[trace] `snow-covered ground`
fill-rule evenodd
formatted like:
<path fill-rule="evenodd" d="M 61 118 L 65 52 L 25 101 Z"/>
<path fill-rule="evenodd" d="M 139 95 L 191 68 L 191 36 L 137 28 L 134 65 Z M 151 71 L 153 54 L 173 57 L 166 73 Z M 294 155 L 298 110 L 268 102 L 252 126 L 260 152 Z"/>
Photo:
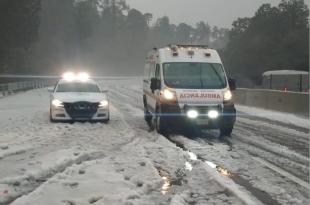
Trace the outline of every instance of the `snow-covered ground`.
<path fill-rule="evenodd" d="M 143 119 L 142 92 L 141 79 L 132 79 L 105 80 L 102 85 L 108 88 L 111 101 L 111 120 L 108 124 L 94 123 L 58 123 L 54 124 L 49 122 L 49 95 L 46 89 L 33 90 L 0 99 L 0 204 L 25 205 L 84 205 L 88 204 L 135 205 L 160 204 L 164 205 L 242 204 L 309 204 L 309 134 L 277 123 L 275 119 L 263 120 L 240 116 L 231 139 L 219 140 L 217 131 L 206 131 L 202 136 L 192 139 L 179 135 L 172 135 L 167 138 L 149 130 Z M 240 112 L 247 113 L 242 107 Z"/>
<path fill-rule="evenodd" d="M 263 118 L 271 120 L 288 124 L 290 124 L 305 128 L 309 128 L 310 126 L 310 122 L 309 118 L 301 117 L 302 116 L 297 116 L 293 114 L 280 112 L 276 111 L 267 110 L 259 108 L 257 108 L 241 105 L 236 105 L 236 107 L 241 114 L 239 115 L 251 116 Z"/>

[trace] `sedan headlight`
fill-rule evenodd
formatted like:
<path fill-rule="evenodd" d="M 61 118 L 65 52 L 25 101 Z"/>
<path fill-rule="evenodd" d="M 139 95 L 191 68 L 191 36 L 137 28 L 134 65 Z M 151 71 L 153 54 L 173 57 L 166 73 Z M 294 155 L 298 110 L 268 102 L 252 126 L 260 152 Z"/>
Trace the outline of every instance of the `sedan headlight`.
<path fill-rule="evenodd" d="M 110 103 L 106 100 L 104 100 L 99 103 L 99 107 L 107 107 L 109 104 Z"/>
<path fill-rule="evenodd" d="M 232 94 L 230 90 L 228 90 L 224 92 L 224 101 L 230 101 L 232 98 Z"/>
<path fill-rule="evenodd" d="M 64 107 L 63 102 L 59 101 L 61 100 L 55 99 L 52 101 L 52 105 L 56 107 L 63 107 L 63 105 Z"/>

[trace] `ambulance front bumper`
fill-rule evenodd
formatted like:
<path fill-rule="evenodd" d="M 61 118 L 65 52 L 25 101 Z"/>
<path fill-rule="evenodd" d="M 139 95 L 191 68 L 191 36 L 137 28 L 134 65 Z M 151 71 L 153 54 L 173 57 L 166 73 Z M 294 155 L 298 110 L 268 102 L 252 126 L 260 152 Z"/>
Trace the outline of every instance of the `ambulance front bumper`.
<path fill-rule="evenodd" d="M 214 129 L 233 126 L 236 120 L 236 111 L 233 103 L 225 103 L 218 105 L 206 105 L 202 106 L 190 105 L 185 105 L 182 109 L 177 105 L 162 105 L 161 110 L 163 115 L 165 116 L 166 122 L 172 126 L 179 126 L 194 125 L 207 128 Z"/>

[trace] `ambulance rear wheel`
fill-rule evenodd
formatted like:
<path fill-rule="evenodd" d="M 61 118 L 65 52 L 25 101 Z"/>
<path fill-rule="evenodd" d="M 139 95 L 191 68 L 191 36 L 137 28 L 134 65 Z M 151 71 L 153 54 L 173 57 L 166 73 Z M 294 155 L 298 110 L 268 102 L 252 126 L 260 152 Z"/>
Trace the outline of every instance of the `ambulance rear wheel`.
<path fill-rule="evenodd" d="M 165 116 L 164 117 L 162 111 L 161 113 L 161 109 L 159 106 L 156 111 L 155 124 L 155 128 L 158 133 L 162 135 L 166 135 L 168 133 L 167 129 L 168 130 L 167 124 Z"/>

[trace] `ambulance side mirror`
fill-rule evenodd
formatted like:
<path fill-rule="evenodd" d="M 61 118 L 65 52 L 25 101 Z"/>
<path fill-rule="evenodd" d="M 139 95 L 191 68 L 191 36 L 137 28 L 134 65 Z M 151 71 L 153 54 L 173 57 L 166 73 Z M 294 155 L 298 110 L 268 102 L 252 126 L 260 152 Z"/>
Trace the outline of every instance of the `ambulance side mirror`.
<path fill-rule="evenodd" d="M 151 79 L 151 83 L 150 87 L 152 91 L 153 92 L 158 89 L 160 89 L 160 82 L 157 78 L 153 78 Z"/>
<path fill-rule="evenodd" d="M 236 90 L 236 80 L 232 78 L 229 78 L 228 81 L 230 89 L 231 90 L 233 91 Z"/>

